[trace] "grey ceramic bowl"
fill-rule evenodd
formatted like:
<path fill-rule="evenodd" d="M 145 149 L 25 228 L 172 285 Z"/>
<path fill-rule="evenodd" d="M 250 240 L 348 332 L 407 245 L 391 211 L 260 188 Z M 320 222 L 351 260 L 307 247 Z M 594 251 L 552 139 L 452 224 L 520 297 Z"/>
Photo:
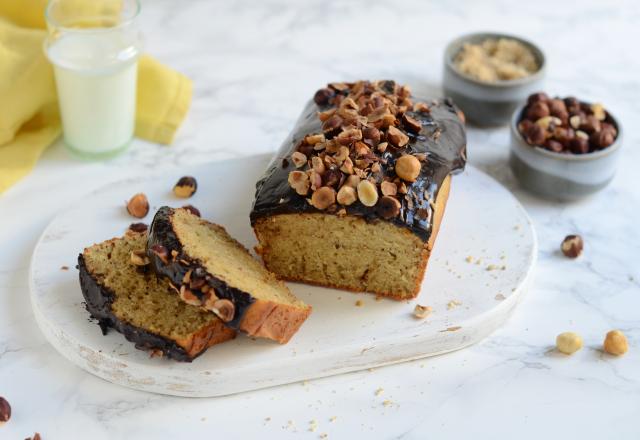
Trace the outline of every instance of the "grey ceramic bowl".
<path fill-rule="evenodd" d="M 523 104 L 513 113 L 510 126 L 511 136 L 510 164 L 512 171 L 523 187 L 548 199 L 567 201 L 577 200 L 602 189 L 611 181 L 615 174 L 623 140 L 623 130 L 618 120 L 609 112 L 609 117 L 619 133 L 613 144 L 600 151 L 584 154 L 569 154 L 557 153 L 527 144 L 517 128 L 524 108 Z"/>
<path fill-rule="evenodd" d="M 466 118 L 472 123 L 481 126 L 492 126 L 507 125 L 515 109 L 526 100 L 529 95 L 543 89 L 546 64 L 544 55 L 540 49 L 532 43 L 519 37 L 507 34 L 483 32 L 465 35 L 449 43 L 445 51 L 443 85 L 445 95 L 452 98 L 465 114 Z M 527 77 L 511 80 L 500 81 L 492 83 L 480 81 L 463 74 L 457 70 L 454 64 L 454 59 L 462 48 L 464 43 L 480 43 L 489 38 L 506 38 L 516 40 L 528 47 L 534 55 L 540 67 L 538 71 Z"/>

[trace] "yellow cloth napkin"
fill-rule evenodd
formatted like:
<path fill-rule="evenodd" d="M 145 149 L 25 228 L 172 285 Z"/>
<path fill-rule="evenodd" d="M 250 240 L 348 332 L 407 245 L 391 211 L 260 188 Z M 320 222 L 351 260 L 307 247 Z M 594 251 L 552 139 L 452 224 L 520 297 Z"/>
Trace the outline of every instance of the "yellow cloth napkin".
<path fill-rule="evenodd" d="M 45 0 L 0 0 L 0 194 L 32 170 L 41 154 L 61 133 L 53 71 L 43 51 L 43 42 L 46 36 L 44 17 Z M 163 65 L 151 57 L 143 56 L 139 59 L 136 124 L 135 135 L 151 141 L 166 144 L 171 143 L 190 106 L 192 91 L 192 83 L 186 76 Z"/>

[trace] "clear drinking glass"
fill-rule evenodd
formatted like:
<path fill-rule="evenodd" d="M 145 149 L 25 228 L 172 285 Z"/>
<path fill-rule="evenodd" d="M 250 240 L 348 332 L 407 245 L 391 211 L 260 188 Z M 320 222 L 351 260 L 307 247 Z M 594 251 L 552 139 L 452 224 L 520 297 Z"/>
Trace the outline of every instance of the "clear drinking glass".
<path fill-rule="evenodd" d="M 62 120 L 64 143 L 74 153 L 82 157 L 97 159 L 113 156 L 127 148 L 134 134 L 136 102 L 137 62 L 142 46 L 136 20 L 140 11 L 139 0 L 50 0 L 46 9 L 48 36 L 45 42 L 45 53 L 53 65 Z"/>

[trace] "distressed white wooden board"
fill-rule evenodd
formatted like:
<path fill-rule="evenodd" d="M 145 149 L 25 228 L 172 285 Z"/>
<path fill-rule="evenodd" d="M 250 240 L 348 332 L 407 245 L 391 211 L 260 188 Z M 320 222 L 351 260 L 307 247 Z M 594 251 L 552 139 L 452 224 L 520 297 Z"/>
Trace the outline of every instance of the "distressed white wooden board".
<path fill-rule="evenodd" d="M 517 304 L 529 283 L 537 252 L 536 237 L 528 216 L 514 197 L 494 180 L 472 167 L 453 178 L 451 194 L 444 219 L 419 297 L 413 301 L 375 300 L 375 296 L 289 283 L 294 293 L 313 306 L 313 313 L 289 344 L 281 346 L 267 340 L 254 340 L 240 335 L 233 341 L 214 347 L 191 363 L 181 363 L 165 359 L 151 358 L 114 331 L 104 336 L 85 310 L 75 267 L 77 255 L 87 245 L 121 235 L 133 219 L 126 214 L 123 202 L 138 191 L 148 194 L 152 209 L 145 221 L 149 222 L 155 209 L 162 205 L 181 206 L 186 202 L 173 196 L 170 190 L 181 175 L 194 175 L 199 181 L 198 193 L 187 201 L 199 208 L 203 216 L 227 227 L 228 231 L 251 249 L 256 244 L 248 218 L 255 182 L 269 160 L 265 155 L 254 158 L 217 162 L 159 177 L 126 181 L 111 185 L 90 194 L 63 210 L 46 228 L 34 250 L 30 271 L 31 300 L 36 320 L 46 338 L 64 356 L 85 370 L 111 382 L 132 388 L 164 394 L 196 397 L 224 395 L 395 363 L 440 354 L 459 349 L 479 341 L 501 326 Z M 434 312 L 426 320 L 417 320 L 411 314 L 416 303 L 433 306 Z M 460 304 L 451 308 L 450 301 L 456 301 Z M 358 299 L 364 303 L 359 307 L 354 304 Z"/>

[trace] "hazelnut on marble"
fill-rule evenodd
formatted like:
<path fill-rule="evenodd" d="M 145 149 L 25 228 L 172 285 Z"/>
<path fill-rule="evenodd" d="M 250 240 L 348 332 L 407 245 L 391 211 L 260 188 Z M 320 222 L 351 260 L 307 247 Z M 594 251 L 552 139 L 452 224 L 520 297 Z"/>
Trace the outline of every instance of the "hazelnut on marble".
<path fill-rule="evenodd" d="M 561 245 L 561 251 L 566 257 L 574 259 L 581 255 L 583 250 L 584 244 L 582 237 L 578 235 L 567 235 Z"/>
<path fill-rule="evenodd" d="M 134 217 L 139 218 L 143 218 L 148 214 L 149 210 L 149 203 L 147 198 L 145 194 L 141 193 L 137 193 L 127 202 L 126 208 L 129 214 Z"/>
<path fill-rule="evenodd" d="M 622 331 L 618 330 L 610 330 L 606 335 L 603 345 L 604 351 L 610 354 L 618 356 L 625 354 L 628 350 L 628 342 L 626 337 Z"/>
<path fill-rule="evenodd" d="M 557 336 L 556 341 L 556 346 L 559 351 L 565 354 L 570 355 L 576 352 L 581 349 L 583 345 L 583 341 L 580 335 L 576 333 L 572 332 L 563 332 Z"/>

